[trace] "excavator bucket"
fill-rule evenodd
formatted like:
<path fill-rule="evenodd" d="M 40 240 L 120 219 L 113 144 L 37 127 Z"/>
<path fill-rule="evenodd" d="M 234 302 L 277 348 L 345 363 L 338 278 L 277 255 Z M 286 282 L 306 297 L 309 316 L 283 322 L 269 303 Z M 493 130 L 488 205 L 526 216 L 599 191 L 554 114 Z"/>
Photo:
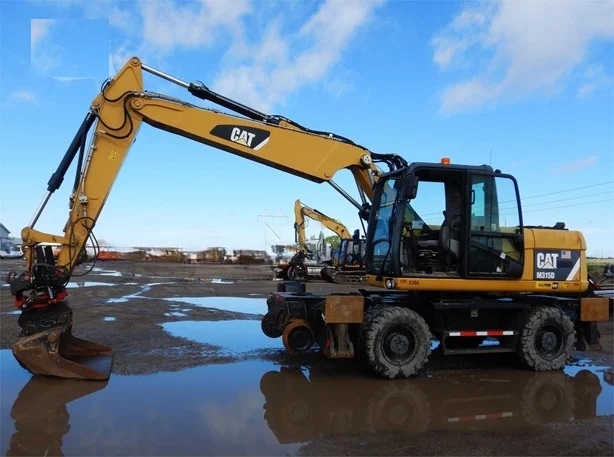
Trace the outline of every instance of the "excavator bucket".
<path fill-rule="evenodd" d="M 58 326 L 26 336 L 19 338 L 12 346 L 13 355 L 22 366 L 36 376 L 47 376 L 67 379 L 86 380 L 107 380 L 110 375 L 112 360 L 112 349 L 108 347 L 72 336 L 72 325 L 65 326 Z"/>

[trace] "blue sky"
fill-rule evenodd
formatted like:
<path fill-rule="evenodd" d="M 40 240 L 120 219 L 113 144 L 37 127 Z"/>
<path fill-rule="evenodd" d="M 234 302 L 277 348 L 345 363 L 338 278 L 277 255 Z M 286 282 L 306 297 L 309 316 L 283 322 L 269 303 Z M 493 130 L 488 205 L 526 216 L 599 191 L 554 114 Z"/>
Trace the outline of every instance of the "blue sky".
<path fill-rule="evenodd" d="M 169 1 L 1 0 L 0 37 L 0 220 L 16 237 L 30 221 L 46 190 L 46 186 L 102 83 L 135 54 L 147 64 L 185 81 L 199 80 L 220 93 L 268 113 L 281 114 L 311 128 L 335 132 L 378 152 L 396 152 L 410 161 L 439 161 L 444 155 L 456 163 L 489 164 L 518 177 L 527 224 L 551 225 L 560 220 L 585 234 L 589 255 L 614 257 L 614 56 L 614 2 L 588 1 L 324 1 Z M 115 246 L 174 246 L 192 250 L 213 246 L 259 249 L 293 241 L 293 205 L 295 198 L 343 222 L 352 229 L 361 227 L 355 209 L 328 184 L 317 184 L 143 125 L 94 230 L 97 238 Z M 60 235 L 68 214 L 68 197 L 74 172 L 72 167 L 62 188 L 55 193 L 35 228 Z M 181 88 L 147 76 L 146 89 L 203 104 Z M 341 171 L 335 181 L 355 196 L 356 187 L 348 172 Z M 308 235 L 318 234 L 322 226 L 312 221 L 307 230 Z"/>

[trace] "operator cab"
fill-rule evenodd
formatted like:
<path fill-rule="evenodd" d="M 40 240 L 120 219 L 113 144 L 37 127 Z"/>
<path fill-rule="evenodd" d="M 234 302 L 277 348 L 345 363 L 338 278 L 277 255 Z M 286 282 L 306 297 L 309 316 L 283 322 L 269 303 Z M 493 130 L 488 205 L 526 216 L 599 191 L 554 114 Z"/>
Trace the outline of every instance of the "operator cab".
<path fill-rule="evenodd" d="M 451 165 L 447 159 L 439 163 L 415 163 L 382 177 L 376 185 L 368 236 L 372 249 L 367 255 L 367 268 L 371 274 L 401 277 L 484 277 L 519 278 L 522 274 L 523 257 L 522 220 L 517 182 L 513 176 L 494 171 L 490 166 Z"/>

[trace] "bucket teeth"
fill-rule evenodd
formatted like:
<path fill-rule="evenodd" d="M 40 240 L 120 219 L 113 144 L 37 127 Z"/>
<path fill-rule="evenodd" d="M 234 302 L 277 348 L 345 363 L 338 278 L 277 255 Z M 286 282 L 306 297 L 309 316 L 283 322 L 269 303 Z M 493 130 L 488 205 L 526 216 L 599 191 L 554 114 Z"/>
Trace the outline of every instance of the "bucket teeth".
<path fill-rule="evenodd" d="M 13 355 L 24 368 L 36 376 L 47 376 L 67 379 L 90 380 L 107 380 L 110 375 L 112 360 L 112 349 L 108 347 L 72 336 L 72 323 L 66 323 L 19 338 L 12 346 Z"/>

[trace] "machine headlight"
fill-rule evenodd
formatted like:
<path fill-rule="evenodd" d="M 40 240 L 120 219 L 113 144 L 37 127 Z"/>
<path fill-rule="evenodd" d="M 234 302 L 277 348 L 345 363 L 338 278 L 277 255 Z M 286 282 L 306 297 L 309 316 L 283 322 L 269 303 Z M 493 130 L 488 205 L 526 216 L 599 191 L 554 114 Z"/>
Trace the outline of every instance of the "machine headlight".
<path fill-rule="evenodd" d="M 385 287 L 389 289 L 394 289 L 396 285 L 396 284 L 395 280 L 391 278 L 389 278 L 385 280 Z"/>

